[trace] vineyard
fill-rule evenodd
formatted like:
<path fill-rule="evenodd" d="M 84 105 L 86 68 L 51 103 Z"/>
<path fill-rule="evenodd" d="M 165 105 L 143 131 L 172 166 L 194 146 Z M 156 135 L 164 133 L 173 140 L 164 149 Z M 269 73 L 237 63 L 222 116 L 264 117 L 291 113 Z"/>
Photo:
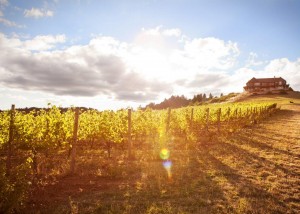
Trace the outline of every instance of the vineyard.
<path fill-rule="evenodd" d="M 243 128 L 257 123 L 277 110 L 276 104 L 270 103 L 255 104 L 251 103 L 237 103 L 231 104 L 197 106 L 177 109 L 155 110 L 148 109 L 144 110 L 134 110 L 128 109 L 116 111 L 102 111 L 92 110 L 82 111 L 77 108 L 71 108 L 66 112 L 62 113 L 60 109 L 50 105 L 48 109 L 26 113 L 16 110 L 13 105 L 11 111 L 0 112 L 0 151 L 1 157 L 0 206 L 1 212 L 12 212 L 22 208 L 31 189 L 39 188 L 54 180 L 58 176 L 72 174 L 96 173 L 101 177 L 121 177 L 130 174 L 122 165 L 124 161 L 139 162 L 162 161 L 167 173 L 167 177 L 171 179 L 171 167 L 176 158 L 172 159 L 180 151 L 192 151 L 195 144 L 210 142 L 218 135 L 229 135 Z M 89 152 L 90 160 L 82 160 L 82 154 Z M 94 158 L 101 160 L 97 165 L 90 166 Z M 85 167 L 89 168 L 89 172 L 84 171 Z M 120 165 L 118 169 L 116 162 Z M 110 160 L 109 164 L 106 160 Z"/>

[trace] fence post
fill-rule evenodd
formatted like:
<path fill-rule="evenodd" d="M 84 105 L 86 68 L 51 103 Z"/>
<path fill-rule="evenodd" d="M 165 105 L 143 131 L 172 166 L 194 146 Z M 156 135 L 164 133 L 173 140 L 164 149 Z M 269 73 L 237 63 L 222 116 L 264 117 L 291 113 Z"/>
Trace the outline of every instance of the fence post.
<path fill-rule="evenodd" d="M 77 107 L 75 110 L 74 126 L 73 133 L 72 148 L 71 153 L 71 157 L 70 170 L 71 174 L 74 174 L 75 170 L 76 156 L 77 137 L 78 131 L 79 112 L 79 108 Z"/>
<path fill-rule="evenodd" d="M 231 111 L 230 107 L 228 107 L 227 114 L 227 122 L 229 122 L 230 111 Z"/>
<path fill-rule="evenodd" d="M 15 106 L 14 103 L 11 107 L 10 116 L 9 133 L 9 138 L 7 146 L 7 151 L 6 168 L 6 175 L 7 177 L 10 176 L 11 168 L 11 163 L 12 149 L 12 145 L 14 128 L 14 120 L 15 110 Z"/>
<path fill-rule="evenodd" d="M 219 108 L 217 112 L 217 120 L 218 128 L 218 132 L 220 132 L 220 124 L 221 112 L 221 108 Z"/>
<path fill-rule="evenodd" d="M 191 111 L 190 124 L 190 126 L 192 126 L 194 115 L 194 109 L 192 107 Z"/>
<path fill-rule="evenodd" d="M 168 108 L 167 118 L 166 125 L 166 133 L 168 136 L 170 125 L 170 120 L 171 110 L 172 109 Z"/>
<path fill-rule="evenodd" d="M 186 130 L 186 132 L 185 143 L 186 141 L 185 146 L 186 151 L 188 151 L 189 147 L 189 143 L 190 139 L 188 136 L 192 133 L 193 123 L 194 114 L 194 110 L 195 109 L 191 108 L 191 112 L 190 117 L 188 121 L 188 126 Z M 188 119 L 188 114 L 187 117 Z M 188 159 L 189 161 L 189 158 Z"/>
<path fill-rule="evenodd" d="M 209 108 L 207 108 L 206 111 L 206 130 L 208 130 L 209 126 Z"/>
<path fill-rule="evenodd" d="M 131 135 L 132 125 L 131 116 L 132 110 L 130 109 L 128 109 L 128 158 L 131 159 L 132 157 L 132 142 Z"/>

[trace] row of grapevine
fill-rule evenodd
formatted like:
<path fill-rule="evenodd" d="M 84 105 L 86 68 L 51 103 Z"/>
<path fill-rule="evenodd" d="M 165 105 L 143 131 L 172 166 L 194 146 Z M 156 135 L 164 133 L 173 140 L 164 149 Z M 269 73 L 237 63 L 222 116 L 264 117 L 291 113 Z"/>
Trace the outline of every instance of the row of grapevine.
<path fill-rule="evenodd" d="M 145 144 L 152 146 L 156 143 L 162 143 L 171 139 L 176 140 L 195 140 L 204 135 L 219 132 L 230 132 L 236 129 L 255 122 L 267 115 L 277 106 L 273 104 L 224 104 L 222 105 L 215 105 L 183 108 L 171 110 L 152 110 L 150 109 L 133 111 L 130 117 L 130 127 L 128 121 L 128 113 L 126 110 L 112 111 L 104 111 L 90 110 L 80 113 L 79 120 L 78 137 L 78 141 L 87 144 L 92 148 L 97 144 L 107 148 L 108 150 L 116 143 L 122 144 L 128 142 L 128 129 L 130 128 L 130 139 L 137 146 L 141 146 Z M 5 111 L 0 114 L 0 147 L 2 151 L 7 151 L 10 156 L 12 147 L 29 152 L 34 163 L 34 157 L 37 152 L 47 153 L 70 149 L 74 133 L 74 111 L 71 109 L 64 113 L 54 106 L 46 111 L 42 110 L 38 112 L 23 113 L 15 110 Z"/>

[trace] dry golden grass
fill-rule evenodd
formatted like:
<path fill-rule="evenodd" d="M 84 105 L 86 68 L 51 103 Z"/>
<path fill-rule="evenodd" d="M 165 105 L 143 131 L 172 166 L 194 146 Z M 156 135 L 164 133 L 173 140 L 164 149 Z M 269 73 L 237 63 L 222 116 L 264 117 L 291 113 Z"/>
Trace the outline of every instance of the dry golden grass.
<path fill-rule="evenodd" d="M 257 101 L 279 101 L 282 109 L 259 124 L 243 129 L 228 136 L 215 136 L 208 142 L 190 143 L 188 149 L 169 146 L 172 165 L 169 176 L 157 154 L 151 150 L 136 150 L 136 160 L 128 161 L 120 150 L 113 151 L 112 158 L 108 159 L 106 154 L 101 150 L 90 150 L 82 146 L 78 152 L 79 156 L 77 174 L 73 176 L 64 176 L 56 177 L 52 183 L 36 190 L 28 202 L 25 212 L 64 213 L 153 213 L 300 213 L 300 99 L 296 97 L 300 94 L 294 93 L 283 98 L 276 95 L 251 98 Z M 289 103 L 292 98 L 294 103 Z"/>

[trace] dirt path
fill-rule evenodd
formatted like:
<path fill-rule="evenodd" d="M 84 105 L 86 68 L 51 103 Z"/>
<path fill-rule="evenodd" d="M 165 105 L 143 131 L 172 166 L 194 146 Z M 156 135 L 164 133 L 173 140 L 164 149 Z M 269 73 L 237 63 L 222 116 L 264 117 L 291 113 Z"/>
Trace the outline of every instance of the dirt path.
<path fill-rule="evenodd" d="M 239 133 L 234 134 L 230 139 L 222 139 L 223 147 L 218 143 L 211 147 L 206 151 L 208 163 L 206 170 L 216 174 L 214 178 L 221 186 L 230 204 L 235 204 L 236 208 L 240 207 L 243 212 L 254 210 L 259 213 L 299 213 L 300 211 L 300 105 L 283 105 L 280 111 L 256 126 L 243 130 Z"/>

